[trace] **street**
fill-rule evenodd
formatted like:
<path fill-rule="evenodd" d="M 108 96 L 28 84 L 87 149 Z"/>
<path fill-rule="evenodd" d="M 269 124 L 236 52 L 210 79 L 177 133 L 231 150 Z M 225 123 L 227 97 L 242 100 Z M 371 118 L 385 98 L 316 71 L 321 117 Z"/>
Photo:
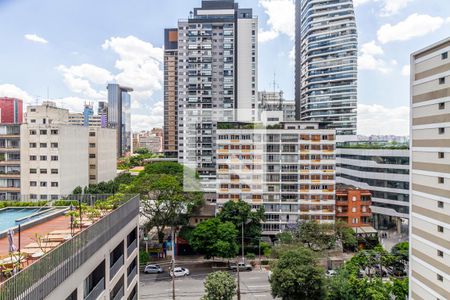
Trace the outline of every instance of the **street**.
<path fill-rule="evenodd" d="M 186 277 L 177 278 L 175 282 L 176 286 L 175 290 L 177 299 L 190 300 L 198 300 L 204 295 L 204 280 L 208 273 L 225 269 L 213 269 L 210 264 L 198 263 L 196 264 L 187 264 L 178 266 L 187 267 L 190 271 L 190 275 Z M 163 266 L 165 272 L 161 274 L 140 274 L 140 295 L 139 299 L 151 299 L 172 300 L 172 282 L 167 270 L 167 266 Z M 264 300 L 274 299 L 270 293 L 270 285 L 268 281 L 268 271 L 252 270 L 254 271 L 240 272 L 241 284 L 241 300 L 248 300 L 255 299 Z M 235 276 L 236 272 L 230 272 Z"/>

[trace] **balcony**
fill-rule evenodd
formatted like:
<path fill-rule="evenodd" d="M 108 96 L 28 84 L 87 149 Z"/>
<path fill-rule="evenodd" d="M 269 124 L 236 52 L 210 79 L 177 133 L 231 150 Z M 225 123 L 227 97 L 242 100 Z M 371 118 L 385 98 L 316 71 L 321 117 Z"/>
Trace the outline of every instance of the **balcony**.
<path fill-rule="evenodd" d="M 137 240 L 134 240 L 127 248 L 127 257 L 129 257 L 137 247 Z"/>
<path fill-rule="evenodd" d="M 128 274 L 127 279 L 127 286 L 129 287 L 131 284 L 134 278 L 136 277 L 137 273 L 137 266 L 135 266 L 132 271 Z"/>
<path fill-rule="evenodd" d="M 104 290 L 105 283 L 105 279 L 103 277 L 91 291 L 84 299 L 85 300 L 96 300 Z"/>
<path fill-rule="evenodd" d="M 122 254 L 119 258 L 113 265 L 110 269 L 110 280 L 114 277 L 122 266 L 123 266 L 124 262 L 124 257 Z"/>

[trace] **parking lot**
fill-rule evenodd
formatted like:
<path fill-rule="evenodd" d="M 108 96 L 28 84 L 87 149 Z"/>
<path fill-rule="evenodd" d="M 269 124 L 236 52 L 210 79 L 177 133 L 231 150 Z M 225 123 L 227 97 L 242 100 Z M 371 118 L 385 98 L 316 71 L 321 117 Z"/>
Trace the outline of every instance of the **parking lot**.
<path fill-rule="evenodd" d="M 190 271 L 190 275 L 186 277 L 177 278 L 175 282 L 176 299 L 196 300 L 200 299 L 204 293 L 204 281 L 207 274 L 221 269 L 212 269 L 211 264 L 203 263 L 197 263 L 195 264 L 185 264 L 179 266 L 187 267 Z M 240 272 L 241 284 L 241 299 L 246 300 L 256 299 L 265 300 L 273 299 L 270 293 L 270 285 L 268 281 L 268 271 L 252 270 L 254 271 Z M 156 299 L 167 300 L 172 299 L 172 282 L 166 267 L 165 272 L 161 274 L 140 274 L 140 295 L 139 299 Z M 230 272 L 235 276 L 236 272 Z"/>

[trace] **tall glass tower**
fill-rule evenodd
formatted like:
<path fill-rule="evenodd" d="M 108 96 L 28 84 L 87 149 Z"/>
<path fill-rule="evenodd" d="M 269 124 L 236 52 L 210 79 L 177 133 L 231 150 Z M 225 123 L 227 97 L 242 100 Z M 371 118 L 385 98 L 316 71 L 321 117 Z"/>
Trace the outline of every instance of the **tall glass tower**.
<path fill-rule="evenodd" d="M 354 9 L 352 0 L 296 0 L 296 78 L 295 82 L 296 116 L 297 120 L 330 122 L 331 127 L 336 128 L 338 135 L 355 135 L 357 122 L 357 57 L 358 47 L 356 23 Z"/>

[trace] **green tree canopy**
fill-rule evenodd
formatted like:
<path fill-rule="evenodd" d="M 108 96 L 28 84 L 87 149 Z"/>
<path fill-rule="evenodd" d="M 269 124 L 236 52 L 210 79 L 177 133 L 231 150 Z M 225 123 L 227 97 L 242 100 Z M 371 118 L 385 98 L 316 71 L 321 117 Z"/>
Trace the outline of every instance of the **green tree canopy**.
<path fill-rule="evenodd" d="M 305 248 L 301 247 L 296 249 L 287 251 L 281 255 L 281 257 L 274 265 L 273 271 L 270 280 L 272 291 L 272 295 L 275 297 L 279 297 L 284 300 L 318 299 L 316 300 L 324 299 L 325 294 L 324 285 L 324 270 L 318 266 L 316 259 L 312 251 Z"/>
<path fill-rule="evenodd" d="M 331 248 L 335 245 L 336 239 L 336 235 L 332 224 L 321 224 L 314 221 L 302 221 L 304 222 L 299 222 L 297 227 L 294 231 L 294 235 L 297 240 L 298 241 L 309 248 L 316 251 L 320 251 Z"/>
<path fill-rule="evenodd" d="M 234 277 L 228 273 L 221 271 L 211 273 L 207 276 L 204 284 L 206 293 L 202 298 L 202 300 L 232 300 L 236 292 L 236 285 Z"/>
<path fill-rule="evenodd" d="M 262 231 L 261 222 L 265 220 L 264 209 L 261 205 L 260 209 L 253 211 L 250 205 L 243 201 L 229 201 L 224 204 L 222 209 L 217 216 L 222 222 L 230 222 L 234 224 L 236 228 L 241 229 L 243 222 L 245 223 L 244 231 L 245 241 L 249 244 L 258 244 Z"/>
<path fill-rule="evenodd" d="M 237 238 L 238 232 L 234 224 L 230 222 L 223 222 L 218 218 L 217 217 L 201 222 L 193 231 L 190 236 L 190 245 L 197 251 L 205 255 L 206 258 L 218 257 L 227 258 L 231 258 L 237 255 L 239 248 L 237 242 Z"/>
<path fill-rule="evenodd" d="M 134 150 L 134 153 L 143 155 L 146 154 L 150 154 L 151 152 L 146 148 L 141 148 L 143 147 L 139 148 L 138 148 Z"/>

